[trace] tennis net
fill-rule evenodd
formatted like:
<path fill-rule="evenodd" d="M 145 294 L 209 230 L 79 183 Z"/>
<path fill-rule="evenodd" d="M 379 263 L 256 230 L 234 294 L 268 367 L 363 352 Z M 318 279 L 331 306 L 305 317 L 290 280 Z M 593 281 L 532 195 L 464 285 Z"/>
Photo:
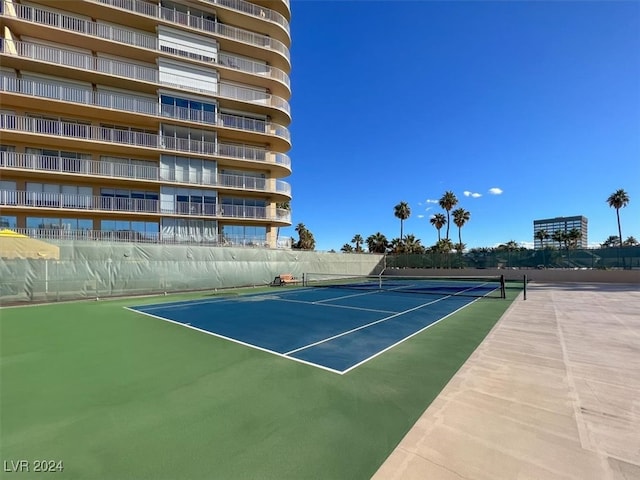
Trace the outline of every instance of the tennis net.
<path fill-rule="evenodd" d="M 303 285 L 310 287 L 340 288 L 375 291 L 384 291 L 406 293 L 415 293 L 483 297 L 506 298 L 504 276 L 456 277 L 381 275 L 356 275 L 313 273 L 305 273 L 303 277 Z"/>

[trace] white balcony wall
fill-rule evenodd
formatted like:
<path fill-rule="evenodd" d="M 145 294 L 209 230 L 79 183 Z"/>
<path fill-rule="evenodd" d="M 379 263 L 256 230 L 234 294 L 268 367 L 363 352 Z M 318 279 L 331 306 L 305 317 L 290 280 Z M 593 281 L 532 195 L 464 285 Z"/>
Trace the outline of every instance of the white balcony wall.
<path fill-rule="evenodd" d="M 130 112 L 135 112 L 144 113 L 150 115 L 158 115 L 157 95 L 147 95 L 140 93 L 134 93 L 121 89 L 99 85 L 97 85 L 97 91 L 95 97 L 95 103 L 103 107 Z"/>
<path fill-rule="evenodd" d="M 62 23 L 62 27 L 66 29 L 73 29 L 79 31 L 85 31 L 78 26 L 85 22 L 90 22 L 91 18 L 74 12 L 73 17 L 69 17 L 70 12 L 61 10 L 48 6 L 44 6 L 30 2 L 23 1 L 20 5 L 23 7 L 30 7 L 32 12 L 34 22 L 49 25 L 52 23 L 52 19 L 63 19 L 63 21 L 55 24 Z M 75 24 L 76 28 L 73 28 Z"/>
<path fill-rule="evenodd" d="M 24 50 L 23 55 L 45 62 L 70 66 L 77 68 L 84 69 L 88 68 L 87 59 L 91 57 L 92 52 L 89 50 L 51 42 L 26 36 L 22 36 L 22 42 L 19 42 L 24 45 Z"/>
<path fill-rule="evenodd" d="M 157 39 L 152 35 L 147 32 L 104 21 L 105 20 L 98 20 L 97 23 L 86 23 L 87 34 L 92 35 L 130 45 L 134 45 L 151 50 L 157 50 Z"/>
<path fill-rule="evenodd" d="M 28 72 L 23 72 L 21 78 L 21 84 L 24 88 L 25 92 L 38 97 L 42 97 L 79 103 L 83 103 L 92 97 L 92 83 L 63 79 L 56 77 Z"/>
<path fill-rule="evenodd" d="M 131 63 L 129 59 L 101 52 L 97 52 L 97 57 L 89 56 L 83 60 L 88 64 L 83 68 L 93 69 L 97 72 L 154 83 L 157 83 L 157 66 L 154 64 L 141 62 Z M 59 62 L 65 65 L 69 65 L 64 62 Z"/>
<path fill-rule="evenodd" d="M 85 49 L 65 44 L 53 42 L 41 39 L 23 35 L 20 39 L 22 43 L 30 43 L 39 46 L 54 48 L 59 50 L 63 50 L 67 53 L 75 53 L 87 55 L 91 55 L 92 51 L 89 49 Z"/>
<path fill-rule="evenodd" d="M 0 75 L 3 77 L 13 78 L 11 79 L 17 78 L 17 74 L 15 70 L 14 69 L 0 66 Z"/>

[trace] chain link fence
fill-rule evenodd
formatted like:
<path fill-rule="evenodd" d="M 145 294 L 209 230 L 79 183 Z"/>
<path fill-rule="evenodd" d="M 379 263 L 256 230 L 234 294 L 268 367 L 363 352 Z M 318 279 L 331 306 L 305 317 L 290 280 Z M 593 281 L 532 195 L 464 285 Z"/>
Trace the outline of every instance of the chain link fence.
<path fill-rule="evenodd" d="M 386 268 L 456 268 L 499 269 L 506 268 L 531 269 L 640 269 L 640 245 L 631 247 L 588 249 L 574 249 L 508 250 L 462 253 L 395 254 L 386 256 Z"/>

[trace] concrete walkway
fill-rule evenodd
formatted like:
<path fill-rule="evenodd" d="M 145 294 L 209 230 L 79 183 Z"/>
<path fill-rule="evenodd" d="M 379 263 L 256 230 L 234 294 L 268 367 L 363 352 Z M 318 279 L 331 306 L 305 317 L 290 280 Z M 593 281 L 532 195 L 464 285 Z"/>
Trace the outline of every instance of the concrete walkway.
<path fill-rule="evenodd" d="M 640 283 L 635 285 L 611 284 L 530 284 L 526 301 L 517 299 L 479 347 L 445 388 L 374 476 L 375 480 L 403 479 L 456 480 L 512 480 L 516 479 L 565 480 L 640 480 Z"/>

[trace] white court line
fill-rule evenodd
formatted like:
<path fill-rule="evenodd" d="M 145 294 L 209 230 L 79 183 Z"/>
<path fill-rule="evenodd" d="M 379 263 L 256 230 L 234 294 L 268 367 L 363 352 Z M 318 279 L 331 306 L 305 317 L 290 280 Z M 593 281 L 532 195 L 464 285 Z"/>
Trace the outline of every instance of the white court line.
<path fill-rule="evenodd" d="M 284 354 L 248 343 L 210 331 L 187 324 L 149 313 L 137 310 L 130 307 L 123 307 L 126 309 L 136 313 L 144 315 L 178 325 L 187 328 L 219 338 L 247 347 L 251 348 L 275 355 L 289 360 L 293 360 L 303 364 L 313 366 L 334 373 L 341 374 L 344 372 L 327 367 L 323 365 L 317 364 L 293 357 L 289 357 Z"/>
<path fill-rule="evenodd" d="M 340 373 L 342 375 L 343 375 L 356 368 L 371 360 L 393 348 L 409 339 L 444 320 L 450 316 L 465 308 L 479 300 L 479 299 L 483 297 L 479 297 L 455 310 L 434 322 L 413 333 L 369 357 L 353 365 Z"/>
<path fill-rule="evenodd" d="M 446 296 L 418 306 L 389 316 L 381 319 L 349 330 L 327 338 L 284 353 L 284 355 L 289 355 L 332 340 L 352 333 L 388 320 L 405 314 L 419 309 L 425 306 L 431 305 L 452 296 Z"/>
<path fill-rule="evenodd" d="M 188 300 L 168 302 L 163 304 L 151 304 L 148 306 L 144 305 L 140 305 L 132 308 L 143 308 L 147 310 L 177 308 L 186 306 L 211 304 L 229 301 L 233 301 L 245 297 L 267 295 L 274 295 L 271 293 L 261 292 L 259 293 L 242 294 L 211 299 L 193 300 Z M 300 293 L 300 289 L 279 293 L 277 295 Z M 224 295 L 222 292 L 220 295 Z"/>
<path fill-rule="evenodd" d="M 339 296 L 340 297 L 334 297 L 327 299 L 320 300 L 313 303 L 320 303 L 337 300 L 348 298 L 352 298 L 355 297 L 368 295 L 377 294 L 381 293 L 381 290 L 377 289 L 376 290 L 363 292 L 364 293 L 359 293 L 355 294 Z"/>
<path fill-rule="evenodd" d="M 190 300 L 174 301 L 165 303 L 135 306 L 134 308 L 143 308 L 150 311 L 160 309 L 180 308 L 185 306 L 204 305 L 236 300 L 245 297 L 275 295 L 267 292 L 244 294 L 219 298 L 195 300 Z M 373 294 L 381 292 L 377 290 L 368 292 L 329 298 L 312 302 L 299 302 L 306 303 L 320 304 L 322 302 L 327 302 L 341 299 Z M 276 296 L 291 295 L 305 291 L 313 291 L 309 289 L 305 290 L 297 289 L 294 290 L 275 293 Z M 392 313 L 394 312 L 380 311 L 380 313 Z M 284 300 L 281 297 L 277 300 Z M 325 287 L 321 290 L 327 290 Z M 289 300 L 293 302 L 295 300 Z"/>
<path fill-rule="evenodd" d="M 284 302 L 305 304 L 308 305 L 315 305 L 325 307 L 337 308 L 371 312 L 392 314 L 398 312 L 384 310 L 372 309 L 365 308 L 361 307 L 356 307 L 341 305 L 335 305 L 322 303 L 319 301 L 307 301 L 295 300 L 278 298 L 274 298 L 270 300 Z"/>
<path fill-rule="evenodd" d="M 405 314 L 406 313 L 412 312 L 428 305 L 432 305 L 445 299 L 457 296 L 461 293 L 477 288 L 477 286 L 467 288 L 456 294 L 448 295 L 437 299 L 430 302 L 424 303 L 408 310 L 403 311 L 375 321 L 352 329 L 324 339 L 317 342 L 311 343 L 295 349 L 285 353 L 285 355 L 290 355 L 307 349 L 344 336 L 372 326 L 377 324 Z M 373 358 L 383 352 L 385 352 L 392 347 L 388 347 L 381 351 L 377 353 L 373 356 L 368 358 Z M 429 326 L 433 325 L 444 319 L 448 317 L 452 313 L 450 313 L 436 322 L 428 325 Z M 400 342 L 393 344 L 396 345 L 401 342 L 404 342 L 407 338 L 411 338 L 416 333 L 414 333 L 409 336 L 403 339 Z M 462 308 L 467 307 L 465 306 L 470 305 L 478 299 L 468 303 L 456 310 L 456 312 Z M 403 286 L 397 288 L 407 288 Z M 424 328 L 420 330 L 417 332 L 421 332 Z M 357 365 L 359 365 L 363 362 L 361 362 Z M 348 368 L 345 372 L 349 370 Z"/>

